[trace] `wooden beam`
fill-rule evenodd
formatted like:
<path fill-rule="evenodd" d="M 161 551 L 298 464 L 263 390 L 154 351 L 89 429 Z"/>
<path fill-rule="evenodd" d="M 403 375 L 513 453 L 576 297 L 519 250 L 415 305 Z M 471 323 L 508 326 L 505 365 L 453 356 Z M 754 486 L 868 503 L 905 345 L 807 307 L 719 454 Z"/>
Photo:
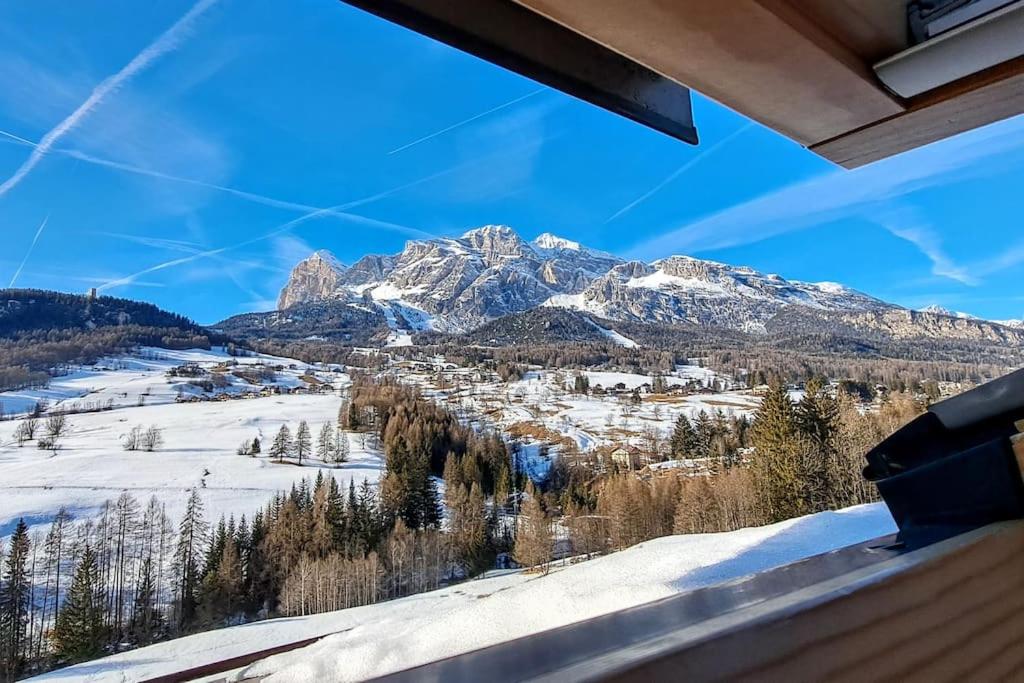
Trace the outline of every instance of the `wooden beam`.
<path fill-rule="evenodd" d="M 813 20 L 799 2 L 784 0 L 688 0 L 684 3 L 661 0 L 514 0 L 523 5 L 679 83 L 690 87 L 808 146 L 830 139 L 903 112 L 904 106 L 880 87 L 866 58 Z M 856 43 L 856 32 L 842 37 Z"/>
<path fill-rule="evenodd" d="M 691 144 L 697 144 L 697 132 L 693 122 L 689 89 L 614 51 L 509 0 L 341 0 L 347 3 L 406 27 Z"/>
<path fill-rule="evenodd" d="M 973 532 L 758 606 L 719 632 L 709 632 L 703 642 L 671 648 L 641 667 L 629 667 L 602 680 L 627 682 L 661 680 L 667 676 L 680 680 L 795 680 L 927 682 L 965 680 L 985 681 L 1013 675 L 1024 663 L 1024 523 L 1012 521 Z"/>
<path fill-rule="evenodd" d="M 987 681 L 1017 679 L 1024 666 L 1024 520 L 994 524 L 914 551 L 901 552 L 883 543 L 844 549 L 781 568 L 414 668 L 379 679 L 391 683 L 418 681 L 604 681 L 642 683 L 655 680 L 710 681 L 738 680 L 753 681 Z"/>
<path fill-rule="evenodd" d="M 1024 111 L 1024 58 L 1018 58 L 924 95 L 912 101 L 907 111 L 899 115 L 886 118 L 811 146 L 811 150 L 836 163 L 848 168 L 854 168 L 988 124 L 1014 116 Z"/>

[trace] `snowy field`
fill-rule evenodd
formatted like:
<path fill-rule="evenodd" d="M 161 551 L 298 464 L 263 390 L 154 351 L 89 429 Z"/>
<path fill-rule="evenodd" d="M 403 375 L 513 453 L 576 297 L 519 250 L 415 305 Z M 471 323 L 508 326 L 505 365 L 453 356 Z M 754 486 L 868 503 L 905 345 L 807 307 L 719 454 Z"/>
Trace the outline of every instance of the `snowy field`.
<path fill-rule="evenodd" d="M 257 386 L 231 375 L 231 385 L 207 394 L 191 384 L 182 390 L 182 377 L 167 378 L 166 371 L 187 361 L 211 370 L 233 359 L 220 351 L 168 351 L 151 348 L 138 357 L 111 359 L 56 380 L 48 390 L 18 394 L 24 402 L 47 398 L 52 410 L 76 401 L 114 402 L 112 410 L 68 415 L 69 430 L 57 452 L 38 450 L 34 441 L 19 447 L 13 437 L 18 420 L 0 421 L 0 539 L 10 534 L 19 517 L 33 526 L 47 524 L 62 505 L 77 519 L 95 517 L 105 502 L 128 490 L 143 507 L 153 495 L 167 506 L 167 512 L 176 523 L 193 486 L 199 489 L 209 521 L 229 514 L 250 516 L 277 492 L 304 478 L 314 479 L 321 468 L 347 487 L 349 479 L 378 481 L 382 466 L 382 454 L 364 447 L 360 436 L 349 434 L 350 460 L 337 466 L 308 459 L 303 465 L 276 462 L 266 453 L 281 424 L 288 424 L 294 434 L 300 420 L 307 420 L 314 440 L 323 422 L 334 421 L 348 377 L 329 368 L 310 366 L 294 360 L 262 356 L 235 359 L 241 366 L 262 364 L 282 368 Z M 163 446 L 155 452 L 124 451 L 121 440 L 132 427 L 154 425 L 163 431 Z M 263 387 L 307 387 L 313 376 L 330 386 L 322 393 L 256 395 Z M 252 398 L 178 403 L 179 396 L 225 394 L 236 396 L 254 394 Z M 263 452 L 257 457 L 237 455 L 239 444 L 259 437 Z M 0 399 L 13 404 L 12 393 Z"/>
<path fill-rule="evenodd" d="M 75 403 L 110 404 L 114 407 L 137 406 L 141 400 L 145 405 L 175 402 L 179 397 L 198 397 L 206 393 L 210 397 L 220 394 L 235 395 L 258 392 L 264 387 L 294 388 L 305 384 L 299 378 L 312 370 L 331 379 L 331 368 L 319 368 L 294 360 L 259 354 L 242 357 L 230 356 L 221 349 L 170 350 L 143 346 L 136 354 L 100 359 L 95 365 L 77 367 L 68 374 L 54 378 L 45 389 L 0 392 L 0 403 L 7 416 L 28 412 L 41 400 L 51 407 L 69 406 Z M 165 379 L 167 371 L 186 364 L 193 364 L 222 377 L 226 385 L 208 393 L 189 383 L 189 377 Z M 234 375 L 232 371 L 279 367 L 284 367 L 257 385 Z"/>
<path fill-rule="evenodd" d="M 895 526 L 885 507 L 877 504 L 818 514 L 763 527 L 718 534 L 675 536 L 656 539 L 617 553 L 566 567 L 555 567 L 547 577 L 512 572 L 398 600 L 313 616 L 265 621 L 209 632 L 147 647 L 46 674 L 34 680 L 126 683 L 137 681 L 311 637 L 328 636 L 309 647 L 272 657 L 233 673 L 229 680 L 265 676 L 264 683 L 307 683 L 311 681 L 351 681 L 377 676 L 645 603 L 704 586 L 711 585 L 894 532 Z"/>

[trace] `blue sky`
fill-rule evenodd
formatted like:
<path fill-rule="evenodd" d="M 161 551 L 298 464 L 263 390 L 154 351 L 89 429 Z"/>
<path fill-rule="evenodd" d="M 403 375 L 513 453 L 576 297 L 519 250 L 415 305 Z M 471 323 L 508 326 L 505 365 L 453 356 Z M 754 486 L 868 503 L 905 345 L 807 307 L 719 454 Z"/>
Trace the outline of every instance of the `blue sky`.
<path fill-rule="evenodd" d="M 270 309 L 291 265 L 314 249 L 327 248 L 349 263 L 366 253 L 396 253 L 408 239 L 457 234 L 486 223 L 509 224 L 529 239 L 545 230 L 623 255 L 647 260 L 679 252 L 748 266 L 796 279 L 837 281 L 906 306 L 940 305 L 995 319 L 1024 317 L 1024 116 L 851 172 L 839 170 L 796 144 L 696 94 L 694 108 L 702 144 L 693 148 L 336 2 L 251 0 L 34 2 L 0 4 L 0 284 L 78 291 L 97 285 L 104 293 L 147 300 L 207 323 L 247 310 Z"/>

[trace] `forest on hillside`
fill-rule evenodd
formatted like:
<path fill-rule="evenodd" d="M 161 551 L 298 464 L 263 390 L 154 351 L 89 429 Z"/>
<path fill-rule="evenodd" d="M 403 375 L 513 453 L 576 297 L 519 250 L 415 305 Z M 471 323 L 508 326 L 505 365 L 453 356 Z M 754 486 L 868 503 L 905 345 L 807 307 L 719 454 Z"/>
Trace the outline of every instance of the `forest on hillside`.
<path fill-rule="evenodd" d="M 174 349 L 201 348 L 209 349 L 212 344 L 228 342 L 226 338 L 209 332 L 185 317 L 164 311 L 151 304 L 112 297 L 96 297 L 30 289 L 0 289 L 0 391 L 41 387 L 70 364 L 90 364 L 104 356 L 122 353 L 143 345 Z"/>

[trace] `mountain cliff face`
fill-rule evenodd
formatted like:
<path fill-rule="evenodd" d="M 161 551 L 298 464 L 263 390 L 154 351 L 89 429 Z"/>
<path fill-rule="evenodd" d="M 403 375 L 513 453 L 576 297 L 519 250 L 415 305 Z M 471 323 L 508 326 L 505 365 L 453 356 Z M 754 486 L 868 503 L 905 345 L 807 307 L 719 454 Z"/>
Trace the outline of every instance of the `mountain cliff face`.
<path fill-rule="evenodd" d="M 292 271 L 287 284 L 280 294 L 278 302 L 278 309 L 285 309 L 301 303 L 332 298 L 338 287 L 340 277 L 345 271 L 345 267 L 328 251 L 321 249 L 296 265 Z"/>
<path fill-rule="evenodd" d="M 780 330 L 780 325 L 792 325 L 809 334 L 827 332 L 836 327 L 898 339 L 955 339 L 1024 345 L 1022 329 L 934 309 L 913 312 L 835 283 L 805 283 L 740 267 L 684 256 L 673 256 L 650 263 L 624 260 L 547 233 L 528 243 L 509 227 L 492 225 L 471 230 L 460 237 L 409 241 L 401 253 L 391 256 L 365 256 L 347 269 L 327 252 L 318 252 L 297 265 L 280 297 L 280 310 L 319 301 L 331 301 L 382 315 L 392 329 L 427 331 L 466 332 L 501 317 L 547 307 L 575 310 L 600 320 L 709 327 L 761 334 Z"/>

